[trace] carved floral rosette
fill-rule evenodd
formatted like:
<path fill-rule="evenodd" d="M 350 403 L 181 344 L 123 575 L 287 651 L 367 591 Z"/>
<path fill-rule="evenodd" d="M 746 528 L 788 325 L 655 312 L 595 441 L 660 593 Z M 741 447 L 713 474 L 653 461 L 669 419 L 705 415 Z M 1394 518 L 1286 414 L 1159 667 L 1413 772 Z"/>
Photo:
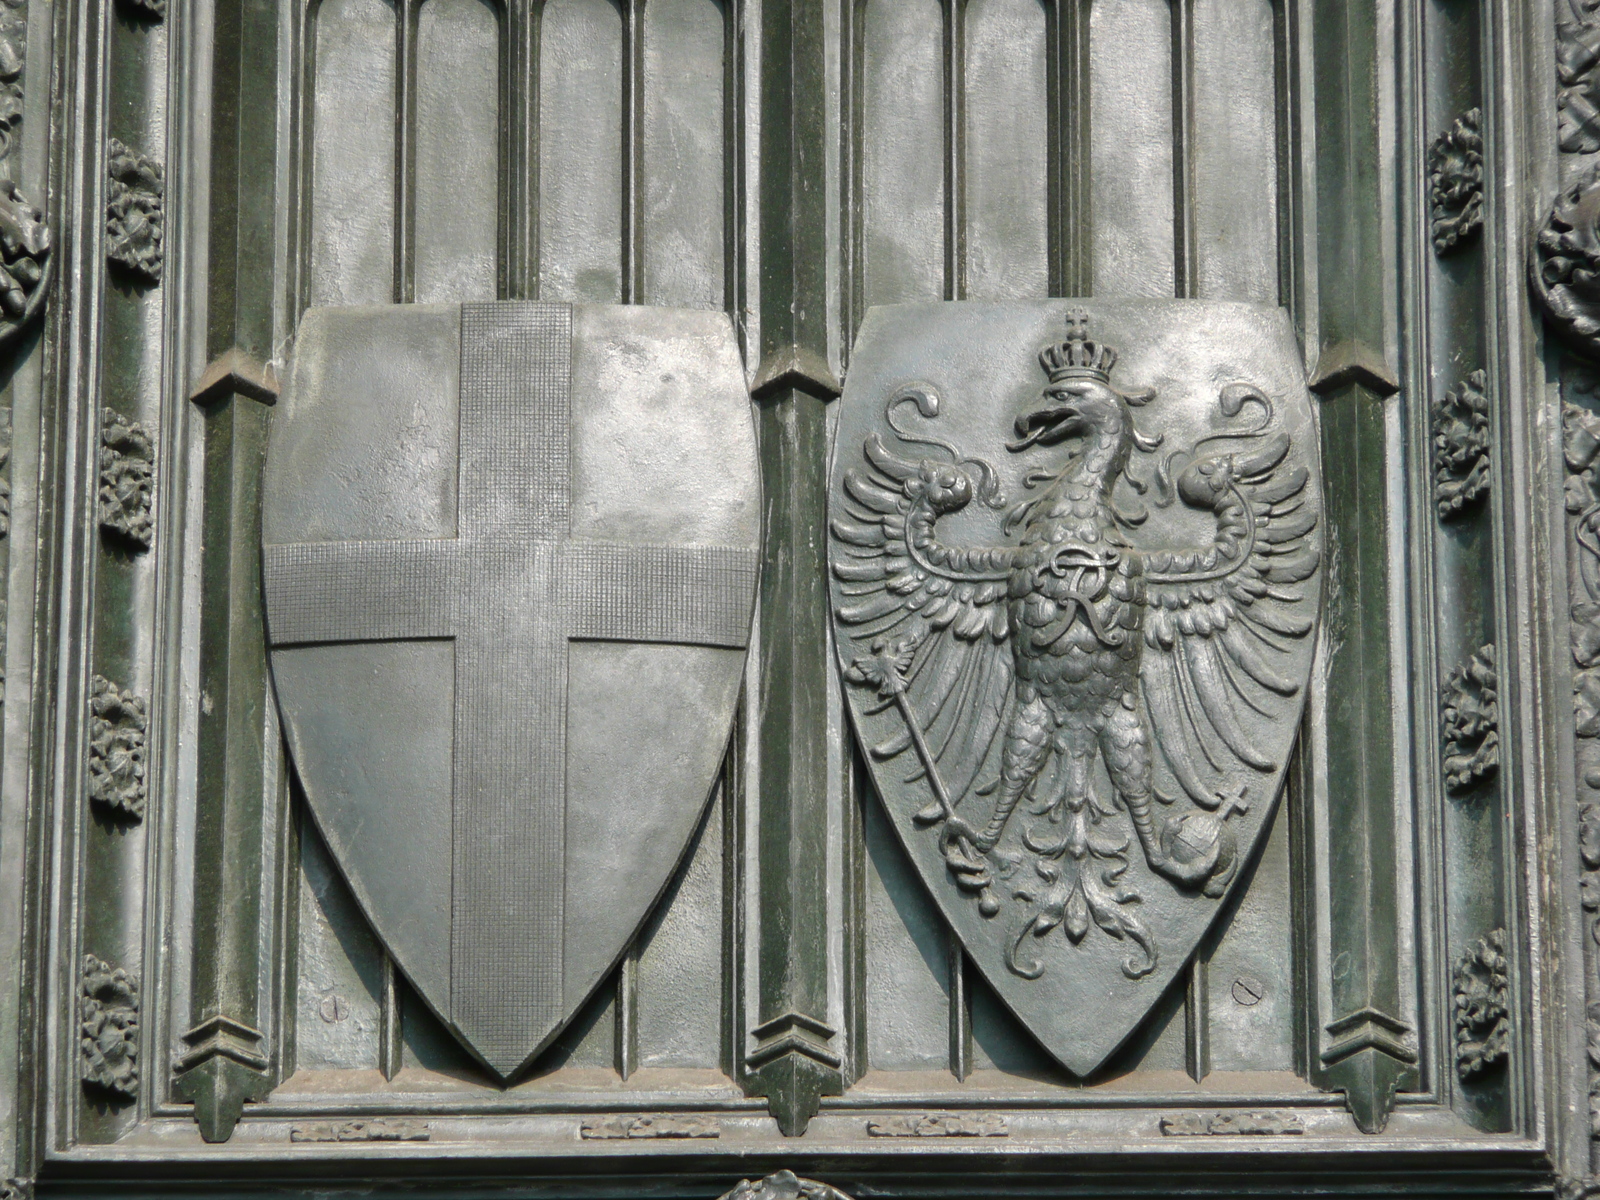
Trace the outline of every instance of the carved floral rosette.
<path fill-rule="evenodd" d="M 1498 682 L 1495 645 L 1491 643 L 1482 647 L 1448 673 L 1442 691 L 1441 706 L 1444 747 L 1442 764 L 1447 788 L 1452 792 L 1464 792 L 1498 773 L 1500 757 Z"/>
<path fill-rule="evenodd" d="M 47 297 L 51 264 L 51 240 L 44 212 L 30 202 L 9 178 L 0 178 L 0 346 L 11 340 L 26 328 L 42 309 Z"/>
<path fill-rule="evenodd" d="M 114 1096 L 133 1098 L 138 1087 L 139 984 L 126 969 L 113 966 L 91 954 L 85 956 L 81 982 L 80 1053 L 82 1077 L 85 1084 Z"/>
<path fill-rule="evenodd" d="M 146 797 L 146 753 L 147 705 L 144 699 L 98 675 L 93 678 L 90 700 L 89 749 L 89 797 L 94 803 L 119 816 L 136 821 L 143 819 Z"/>
<path fill-rule="evenodd" d="M 1591 153 L 1600 149 L 1600 35 L 1600 24 L 1594 0 L 1573 0 L 1558 7 L 1556 66 L 1558 89 L 1558 133 L 1560 150 L 1569 153 Z"/>
<path fill-rule="evenodd" d="M 1457 961 L 1454 972 L 1454 1000 L 1457 1072 L 1464 1082 L 1507 1060 L 1510 1032 L 1508 962 L 1505 953 L 1506 930 L 1496 929 L 1481 939 Z"/>
<path fill-rule="evenodd" d="M 153 22 L 158 22 L 164 20 L 166 13 L 166 0 L 120 0 L 120 4 L 123 11 L 138 19 Z"/>
<path fill-rule="evenodd" d="M 846 1194 L 830 1185 L 813 1180 L 797 1177 L 791 1170 L 782 1170 L 756 1181 L 742 1180 L 731 1190 L 723 1195 L 719 1200 L 852 1200 Z"/>
<path fill-rule="evenodd" d="M 1436 253 L 1444 255 L 1459 249 L 1477 236 L 1482 226 L 1483 200 L 1483 170 L 1480 108 L 1473 108 L 1456 119 L 1452 125 L 1434 140 L 1428 154 L 1432 239 Z"/>
<path fill-rule="evenodd" d="M 1577 349 L 1592 356 L 1600 355 L 1600 249 L 1600 165 L 1595 166 L 1567 186 L 1558 195 L 1537 235 L 1529 259 L 1530 285 L 1543 307 L 1547 326 L 1567 339 Z"/>
<path fill-rule="evenodd" d="M 1490 429 L 1486 372 L 1477 369 L 1434 402 L 1432 416 L 1433 453 L 1436 503 L 1441 520 L 1450 520 L 1462 515 L 1488 494 L 1490 466 L 1489 445 Z"/>
<path fill-rule="evenodd" d="M 23 113 L 28 8 L 25 0 L 0 0 L 0 347 L 17 337 L 43 308 L 49 289 L 51 239 L 45 215 L 16 186 L 16 151 L 20 138 Z"/>
<path fill-rule="evenodd" d="M 161 281 L 164 263 L 164 165 L 113 137 L 108 144 L 108 183 L 106 253 L 111 262 L 146 283 L 157 284 Z"/>
<path fill-rule="evenodd" d="M 154 440 L 144 425 L 106 407 L 103 414 L 99 472 L 98 510 L 101 529 L 140 550 L 148 550 L 153 537 Z"/>
<path fill-rule="evenodd" d="M 1573 686 L 1575 733 L 1579 741 L 1579 775 L 1586 787 L 1600 786 L 1600 766 L 1584 748 L 1600 735 L 1600 477 L 1600 414 L 1568 399 L 1563 408 L 1563 444 L 1566 469 L 1565 497 L 1570 533 L 1571 595 L 1570 632 L 1574 671 Z M 1569 395 L 1585 391 L 1581 376 L 1568 378 Z M 1600 829 L 1593 839 L 1594 867 L 1600 866 Z"/>

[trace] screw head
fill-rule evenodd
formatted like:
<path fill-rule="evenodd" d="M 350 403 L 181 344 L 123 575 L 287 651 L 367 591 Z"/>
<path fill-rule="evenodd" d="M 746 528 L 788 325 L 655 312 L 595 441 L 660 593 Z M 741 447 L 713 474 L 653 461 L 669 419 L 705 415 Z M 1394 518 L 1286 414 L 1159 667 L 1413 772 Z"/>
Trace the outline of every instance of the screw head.
<path fill-rule="evenodd" d="M 339 994 L 330 994 L 321 1000 L 318 1007 L 319 1015 L 324 1022 L 331 1023 L 341 1022 L 348 1018 L 350 1011 L 349 1002 Z"/>
<path fill-rule="evenodd" d="M 1255 1006 L 1264 998 L 1265 987 L 1260 980 L 1248 975 L 1242 975 L 1235 980 L 1232 986 L 1232 995 L 1236 1003 L 1245 1007 Z"/>

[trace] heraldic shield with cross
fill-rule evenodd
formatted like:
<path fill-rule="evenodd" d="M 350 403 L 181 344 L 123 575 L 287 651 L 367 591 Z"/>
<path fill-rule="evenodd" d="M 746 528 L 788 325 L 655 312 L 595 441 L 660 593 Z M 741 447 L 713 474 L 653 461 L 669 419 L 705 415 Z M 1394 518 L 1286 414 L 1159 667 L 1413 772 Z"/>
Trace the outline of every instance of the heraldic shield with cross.
<path fill-rule="evenodd" d="M 830 555 L 836 642 L 855 724 L 890 822 L 949 924 L 1002 1000 L 1066 1068 L 1091 1075 L 1137 1027 L 1230 904 L 1273 817 L 1306 697 L 1321 601 L 1322 544 L 1316 427 L 1294 333 L 1284 311 L 1227 302 L 905 304 L 871 310 L 864 322 L 842 399 L 830 494 Z"/>
<path fill-rule="evenodd" d="M 273 419 L 263 497 L 263 568 L 273 675 L 286 734 L 311 812 L 373 926 L 420 995 L 465 1044 L 502 1078 L 512 1079 L 555 1037 L 616 963 L 673 876 L 702 817 L 731 728 L 748 643 L 757 572 L 759 472 L 741 356 L 725 314 L 642 308 L 509 302 L 310 310 L 302 321 L 287 386 Z"/>

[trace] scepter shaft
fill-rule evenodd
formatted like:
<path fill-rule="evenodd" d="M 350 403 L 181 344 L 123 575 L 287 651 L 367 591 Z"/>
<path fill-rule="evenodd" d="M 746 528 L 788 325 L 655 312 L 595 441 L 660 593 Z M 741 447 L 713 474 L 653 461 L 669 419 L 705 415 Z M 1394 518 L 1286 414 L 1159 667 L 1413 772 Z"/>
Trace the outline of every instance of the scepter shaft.
<path fill-rule="evenodd" d="M 894 692 L 895 702 L 906 724 L 914 746 L 936 800 L 940 805 L 947 820 L 954 816 L 954 807 L 949 797 L 919 723 L 916 718 L 902 686 Z"/>

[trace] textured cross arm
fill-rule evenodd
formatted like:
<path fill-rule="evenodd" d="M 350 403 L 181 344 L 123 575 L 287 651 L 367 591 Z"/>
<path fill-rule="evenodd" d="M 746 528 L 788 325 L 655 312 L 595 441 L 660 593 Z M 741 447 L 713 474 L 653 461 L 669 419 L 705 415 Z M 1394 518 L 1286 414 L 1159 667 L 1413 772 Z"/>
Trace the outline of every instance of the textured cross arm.
<path fill-rule="evenodd" d="M 758 563 L 755 551 L 724 546 L 661 546 L 579 541 L 568 543 L 565 582 L 569 634 L 572 638 L 685 644 L 742 648 L 749 643 L 752 602 Z"/>
<path fill-rule="evenodd" d="M 273 645 L 443 637 L 454 636 L 459 568 L 458 542 L 448 539 L 277 544 L 264 547 L 268 634 Z"/>

